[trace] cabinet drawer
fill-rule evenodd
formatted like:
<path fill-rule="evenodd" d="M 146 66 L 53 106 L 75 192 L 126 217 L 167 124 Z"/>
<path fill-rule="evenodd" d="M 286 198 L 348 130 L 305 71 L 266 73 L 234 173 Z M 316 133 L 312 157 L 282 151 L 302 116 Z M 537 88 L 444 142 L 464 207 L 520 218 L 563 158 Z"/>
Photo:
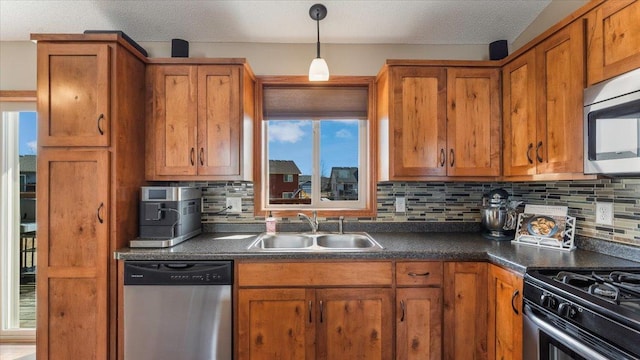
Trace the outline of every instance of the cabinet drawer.
<path fill-rule="evenodd" d="M 350 262 L 265 262 L 243 263 L 238 264 L 237 281 L 240 287 L 247 286 L 341 286 L 391 286 L 392 280 L 392 269 L 391 262 Z"/>
<path fill-rule="evenodd" d="M 442 282 L 443 267 L 442 262 L 397 262 L 396 267 L 396 284 L 399 286 L 440 286 Z"/>

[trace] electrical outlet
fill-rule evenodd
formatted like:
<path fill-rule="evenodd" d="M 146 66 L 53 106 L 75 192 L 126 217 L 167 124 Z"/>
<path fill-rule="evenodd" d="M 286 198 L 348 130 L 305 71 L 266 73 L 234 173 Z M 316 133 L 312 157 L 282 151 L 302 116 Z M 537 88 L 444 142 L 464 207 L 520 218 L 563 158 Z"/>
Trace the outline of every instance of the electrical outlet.
<path fill-rule="evenodd" d="M 242 199 L 239 197 L 227 197 L 226 199 L 227 213 L 241 213 L 242 211 Z"/>
<path fill-rule="evenodd" d="M 613 203 L 607 202 L 596 202 L 596 223 L 604 225 L 613 225 Z"/>
<path fill-rule="evenodd" d="M 406 212 L 406 200 L 404 196 L 400 196 L 402 197 L 396 197 L 395 200 L 395 211 L 398 213 L 402 212 Z"/>

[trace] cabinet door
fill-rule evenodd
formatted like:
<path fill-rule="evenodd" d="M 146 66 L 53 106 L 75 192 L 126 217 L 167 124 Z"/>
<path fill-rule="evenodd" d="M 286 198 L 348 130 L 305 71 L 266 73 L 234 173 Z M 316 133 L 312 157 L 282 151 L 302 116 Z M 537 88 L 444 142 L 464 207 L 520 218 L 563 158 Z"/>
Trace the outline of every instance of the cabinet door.
<path fill-rule="evenodd" d="M 500 176 L 501 151 L 500 94 L 499 69 L 485 69 L 451 68 L 447 70 L 447 161 L 447 176 Z"/>
<path fill-rule="evenodd" d="M 489 359 L 510 359 L 517 360 L 522 359 L 522 330 L 523 325 L 522 310 L 522 292 L 523 284 L 522 277 L 516 274 L 494 265 L 489 265 L 489 292 L 488 297 L 489 299 L 488 346 Z"/>
<path fill-rule="evenodd" d="M 535 51 L 531 50 L 504 66 L 503 71 L 503 164 L 503 172 L 505 176 L 536 175 L 535 153 L 536 135 L 536 100 Z"/>
<path fill-rule="evenodd" d="M 392 110 L 390 142 L 390 178 L 399 178 L 427 176 L 446 176 L 445 158 L 446 146 L 446 70 L 442 68 L 401 67 L 391 69 L 391 88 Z"/>
<path fill-rule="evenodd" d="M 197 66 L 156 65 L 150 67 L 148 73 L 151 84 L 153 101 L 152 105 L 151 124 L 153 140 L 155 144 L 152 155 L 155 161 L 155 171 L 157 175 L 196 175 L 197 169 L 196 163 L 197 114 Z"/>
<path fill-rule="evenodd" d="M 42 182 L 38 187 L 38 227 L 37 316 L 38 322 L 37 359 L 107 359 L 108 351 L 107 266 L 109 259 L 109 155 L 107 151 L 45 150 L 38 154 L 38 178 Z"/>
<path fill-rule="evenodd" d="M 227 176 L 239 178 L 241 166 L 241 124 L 240 67 L 222 66 L 198 66 L 198 175 L 210 175 Z"/>
<path fill-rule="evenodd" d="M 582 23 L 574 22 L 567 27 L 559 31 L 536 47 L 537 99 L 537 142 L 535 146 L 535 153 L 537 164 L 537 173 L 541 174 L 552 173 L 583 173 L 583 106 L 584 60 L 582 54 L 583 44 Z"/>
<path fill-rule="evenodd" d="M 110 142 L 110 59 L 109 44 L 59 44 L 43 43 L 38 45 L 38 98 L 39 128 L 38 140 L 40 146 L 108 146 Z"/>
<path fill-rule="evenodd" d="M 385 288 L 365 288 L 361 289 L 333 289 L 317 290 L 316 294 L 318 305 L 318 349 L 318 359 L 365 359 L 369 360 L 382 359 L 391 359 L 392 355 L 393 335 L 393 294 L 391 289 Z"/>
<path fill-rule="evenodd" d="M 608 1 L 589 13 L 586 17 L 586 30 L 587 84 L 591 85 L 615 76 L 640 67 L 640 1 L 634 0 L 617 0 L 615 1 Z"/>
<path fill-rule="evenodd" d="M 444 359 L 486 359 L 487 355 L 487 264 L 479 262 L 445 262 L 443 290 L 444 302 L 444 332 L 443 341 Z"/>
<path fill-rule="evenodd" d="M 440 288 L 405 288 L 396 290 L 396 359 L 400 360 L 437 359 L 442 359 L 442 325 L 441 321 L 442 307 L 442 297 Z"/>
<path fill-rule="evenodd" d="M 237 343 L 238 359 L 256 360 L 265 359 L 307 359 L 311 360 L 315 359 L 315 323 L 313 290 L 297 289 L 239 289 L 238 294 L 238 315 L 237 319 L 238 329 L 238 338 Z"/>

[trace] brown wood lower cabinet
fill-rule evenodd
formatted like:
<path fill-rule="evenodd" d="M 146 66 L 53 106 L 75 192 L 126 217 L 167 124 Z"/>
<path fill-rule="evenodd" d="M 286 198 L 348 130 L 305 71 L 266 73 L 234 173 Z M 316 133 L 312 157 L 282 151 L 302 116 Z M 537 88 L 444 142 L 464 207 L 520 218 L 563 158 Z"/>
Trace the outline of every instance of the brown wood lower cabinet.
<path fill-rule="evenodd" d="M 444 266 L 443 293 L 444 297 L 444 334 L 443 338 L 444 350 L 444 359 L 487 359 L 487 322 L 488 318 L 487 283 L 487 263 L 481 262 L 447 262 Z"/>
<path fill-rule="evenodd" d="M 392 265 L 390 261 L 378 262 L 265 262 L 239 263 L 237 269 L 239 289 L 237 327 L 238 331 L 237 350 L 237 359 L 391 359 L 393 355 L 393 312 Z"/>
<path fill-rule="evenodd" d="M 51 149 L 45 147 L 38 155 L 38 199 L 48 206 L 38 207 L 38 300 L 38 345 L 37 350 L 39 359 L 107 359 L 108 339 L 107 326 L 108 322 L 107 267 L 109 236 L 109 186 L 108 180 L 109 152 L 101 150 L 92 151 Z"/>
<path fill-rule="evenodd" d="M 436 359 L 442 359 L 442 262 L 436 261 L 428 262 L 424 261 L 410 262 L 396 262 L 396 324 L 396 359 L 401 360 Z"/>
<path fill-rule="evenodd" d="M 318 307 L 316 321 L 318 325 L 317 344 L 317 359 L 392 359 L 393 341 L 393 293 L 391 288 L 337 288 L 335 289 L 320 289 L 316 291 L 316 295 Z"/>
<path fill-rule="evenodd" d="M 517 360 L 522 359 L 522 329 L 523 325 L 522 310 L 522 302 L 523 280 L 520 275 L 494 265 L 489 265 L 488 284 L 489 313 L 488 330 L 488 347 L 489 359 L 510 359 Z"/>
<path fill-rule="evenodd" d="M 430 359 L 522 359 L 522 278 L 519 274 L 485 262 L 393 261 L 239 262 L 236 270 L 238 287 L 236 352 L 238 359 L 394 359 L 403 360 Z"/>
<path fill-rule="evenodd" d="M 316 321 L 313 313 L 314 295 L 314 290 L 287 288 L 289 289 L 240 289 L 238 297 L 238 359 L 315 359 L 315 331 Z"/>
<path fill-rule="evenodd" d="M 396 300 L 399 316 L 396 317 L 396 359 L 400 360 L 435 359 L 442 359 L 442 290 L 438 288 L 404 288 L 396 290 Z"/>

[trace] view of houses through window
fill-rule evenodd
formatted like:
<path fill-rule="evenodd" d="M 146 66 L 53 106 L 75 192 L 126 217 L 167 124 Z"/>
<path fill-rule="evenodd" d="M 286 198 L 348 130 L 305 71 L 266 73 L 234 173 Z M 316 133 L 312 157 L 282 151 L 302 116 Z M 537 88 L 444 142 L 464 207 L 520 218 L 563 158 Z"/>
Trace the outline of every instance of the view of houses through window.
<path fill-rule="evenodd" d="M 361 147 L 366 145 L 366 130 L 367 122 L 362 120 L 267 120 L 266 125 L 266 154 L 268 161 L 268 205 L 294 204 L 318 207 L 329 206 L 329 203 L 341 202 L 354 203 L 353 208 L 360 199 L 361 188 L 358 175 L 366 165 L 365 154 Z"/>

